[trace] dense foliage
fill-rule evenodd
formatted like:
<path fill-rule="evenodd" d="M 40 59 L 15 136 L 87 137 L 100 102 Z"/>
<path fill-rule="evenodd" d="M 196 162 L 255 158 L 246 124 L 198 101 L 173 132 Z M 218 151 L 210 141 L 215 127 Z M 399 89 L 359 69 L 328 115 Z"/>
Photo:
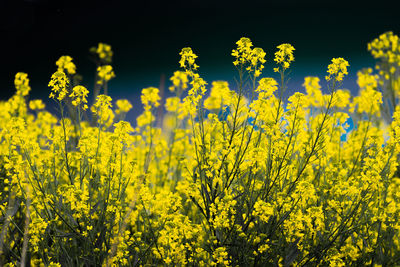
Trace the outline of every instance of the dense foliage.
<path fill-rule="evenodd" d="M 275 57 L 277 79 L 261 77 L 266 55 L 262 48 L 254 48 L 249 38 L 241 38 L 232 53 L 238 73 L 236 91 L 225 81 L 212 81 L 210 93 L 206 93 L 207 84 L 198 73 L 197 57 L 190 48 L 182 48 L 180 64 L 183 70 L 174 72 L 169 89 L 176 96 L 165 99 L 163 118 L 155 116 L 162 104 L 159 89 L 152 87 L 143 89 L 141 99 L 145 110 L 137 119 L 135 127 L 123 119 L 132 106 L 128 100 L 117 100 L 114 104 L 108 93 L 108 81 L 114 77 L 111 46 L 102 43 L 90 50 L 98 66 L 96 84 L 91 93 L 95 100 L 89 109 L 89 90 L 82 86 L 71 56 L 62 56 L 56 63 L 58 70 L 50 77 L 50 96 L 59 108 L 59 114 L 48 113 L 42 100 L 28 100 L 30 88 L 27 73 L 17 73 L 15 79 L 16 94 L 0 105 L 0 266 L 47 266 L 157 266 L 161 265 L 220 266 L 296 266 L 393 265 L 400 262 L 400 179 L 398 169 L 400 146 L 400 109 L 397 105 L 400 91 L 400 43 L 398 37 L 389 32 L 371 42 L 367 47 L 377 60 L 376 71 L 365 69 L 358 73 L 359 95 L 354 97 L 340 86 L 350 64 L 342 58 L 334 58 L 328 68 L 323 91 L 318 77 L 306 77 L 304 81 L 305 93 L 297 92 L 285 99 L 289 70 L 294 58 L 294 48 L 289 44 L 278 45 Z"/>

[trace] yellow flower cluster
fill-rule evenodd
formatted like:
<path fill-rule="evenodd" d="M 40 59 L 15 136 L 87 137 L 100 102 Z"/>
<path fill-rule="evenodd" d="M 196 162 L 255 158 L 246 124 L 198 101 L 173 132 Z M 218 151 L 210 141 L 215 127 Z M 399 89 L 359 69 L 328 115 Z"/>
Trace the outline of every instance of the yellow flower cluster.
<path fill-rule="evenodd" d="M 400 67 L 400 41 L 398 36 L 393 34 L 393 32 L 386 32 L 378 37 L 368 44 L 368 49 L 371 53 L 374 58 L 389 62 L 389 63 L 396 64 Z"/>
<path fill-rule="evenodd" d="M 169 87 L 169 90 L 172 92 L 177 92 L 177 95 L 181 95 L 179 94 L 184 91 L 188 88 L 188 82 L 189 82 L 187 73 L 182 71 L 175 71 L 173 75 L 170 79 L 173 85 Z"/>
<path fill-rule="evenodd" d="M 230 100 L 233 93 L 229 88 L 228 82 L 224 81 L 213 81 L 212 84 L 210 95 L 204 102 L 204 107 L 209 110 L 222 108 L 224 105 L 228 105 L 232 104 L 228 101 Z"/>
<path fill-rule="evenodd" d="M 339 90 L 341 89 L 337 90 L 333 93 L 333 98 L 332 102 L 333 106 L 337 107 L 338 108 L 345 109 L 350 103 L 350 98 L 351 96 L 349 91 L 347 90 Z"/>
<path fill-rule="evenodd" d="M 89 93 L 89 92 L 84 86 L 78 85 L 72 89 L 72 91 L 70 95 L 69 95 L 72 99 L 72 105 L 75 106 L 79 106 L 82 104 L 83 104 L 82 109 L 85 110 L 88 108 L 87 103 L 87 97 Z"/>
<path fill-rule="evenodd" d="M 189 69 L 191 70 L 195 70 L 199 67 L 198 66 L 195 62 L 195 60 L 198 56 L 197 55 L 193 53 L 192 49 L 189 47 L 187 47 L 182 49 L 179 55 L 181 56 L 181 58 L 179 62 L 181 68 Z"/>
<path fill-rule="evenodd" d="M 232 63 L 236 66 L 240 65 L 244 65 L 246 62 L 251 61 L 252 56 L 252 48 L 251 48 L 253 45 L 250 39 L 246 37 L 242 37 L 239 41 L 236 42 L 237 45 L 237 49 L 232 50 L 232 56 L 234 56 L 236 60 Z"/>
<path fill-rule="evenodd" d="M 45 109 L 45 105 L 41 99 L 37 99 L 29 101 L 29 108 L 33 110 L 40 110 Z"/>
<path fill-rule="evenodd" d="M 56 64 L 58 68 L 58 72 L 66 72 L 66 73 L 71 75 L 76 73 L 76 67 L 74 63 L 72 61 L 73 59 L 69 56 L 61 56 L 56 62 Z"/>
<path fill-rule="evenodd" d="M 98 95 L 96 101 L 92 107 L 91 110 L 93 113 L 99 117 L 99 123 L 100 125 L 105 124 L 108 122 L 113 119 L 114 115 L 112 112 L 111 108 L 112 106 L 111 102 L 112 100 L 110 96 L 105 95 L 101 94 L 103 95 Z"/>
<path fill-rule="evenodd" d="M 261 221 L 266 222 L 268 222 L 269 218 L 274 214 L 274 209 L 272 205 L 261 200 L 259 200 L 254 204 L 254 208 L 253 212 L 254 216 L 258 217 Z"/>
<path fill-rule="evenodd" d="M 252 72 L 254 71 L 254 77 L 259 77 L 264 67 L 264 65 L 262 65 L 266 62 L 265 58 L 266 54 L 262 48 L 259 48 L 257 47 L 252 50 L 251 64 L 246 69 L 247 71 Z"/>
<path fill-rule="evenodd" d="M 180 102 L 180 98 L 176 97 L 170 97 L 166 99 L 165 107 L 167 111 L 172 112 L 177 112 L 179 108 Z"/>
<path fill-rule="evenodd" d="M 275 79 L 271 78 L 263 78 L 259 80 L 259 84 L 257 88 L 256 87 L 256 92 L 263 93 L 265 93 L 266 96 L 271 96 L 278 88 L 278 84 Z"/>
<path fill-rule="evenodd" d="M 116 110 L 116 114 L 126 113 L 130 111 L 132 108 L 132 104 L 128 101 L 130 100 L 124 99 L 120 99 L 116 101 L 116 105 L 118 109 Z"/>
<path fill-rule="evenodd" d="M 365 112 L 374 115 L 380 116 L 380 105 L 383 103 L 382 98 L 382 92 L 377 91 L 378 81 L 378 75 L 372 75 L 372 69 L 368 68 L 358 72 L 357 75 L 358 77 L 357 82 L 360 88 L 360 95 L 355 97 L 349 111 L 354 112 L 356 105 L 357 107 L 357 112 L 361 113 Z"/>
<path fill-rule="evenodd" d="M 48 85 L 51 89 L 52 92 L 51 92 L 49 97 L 54 99 L 55 98 L 61 101 L 67 96 L 68 92 L 69 80 L 66 75 L 63 71 L 56 71 L 51 77 L 51 79 Z"/>
<path fill-rule="evenodd" d="M 29 82 L 28 75 L 25 73 L 20 72 L 15 75 L 15 78 L 14 83 L 17 93 L 16 91 L 17 95 L 23 96 L 24 97 L 28 95 L 31 89 L 29 85 Z"/>
<path fill-rule="evenodd" d="M 181 55 L 180 66 L 185 69 L 185 73 L 187 74 L 191 81 L 190 82 L 191 88 L 188 92 L 188 96 L 183 99 L 181 119 L 189 113 L 193 118 L 195 114 L 198 107 L 199 103 L 206 91 L 205 87 L 207 83 L 201 78 L 199 74 L 195 72 L 199 66 L 195 62 L 197 55 L 193 53 L 192 49 L 190 47 L 186 47 L 181 50 L 180 55 Z"/>
<path fill-rule="evenodd" d="M 130 123 L 125 121 L 121 121 L 119 122 L 114 124 L 115 129 L 114 132 L 116 139 L 122 143 L 127 143 L 127 141 L 132 139 L 131 133 L 135 131 L 134 130 L 130 124 Z"/>
<path fill-rule="evenodd" d="M 290 64 L 294 61 L 293 51 L 296 49 L 290 44 L 285 43 L 278 46 L 276 47 L 279 49 L 275 54 L 275 56 L 274 61 L 281 66 L 281 70 L 279 67 L 274 69 L 275 72 L 279 72 L 280 70 L 284 71 L 289 68 Z"/>
<path fill-rule="evenodd" d="M 378 90 L 385 96 L 385 105 L 381 107 L 382 109 L 382 114 L 386 123 L 389 123 L 396 107 L 399 104 L 398 99 L 400 92 L 400 44 L 399 37 L 391 32 L 386 32 L 375 39 L 368 44 L 368 49 L 374 58 L 378 60 L 375 67 L 378 71 L 379 79 L 376 79 L 378 85 Z"/>
<path fill-rule="evenodd" d="M 320 89 L 321 89 L 320 83 L 319 85 L 320 80 L 318 77 L 314 77 L 308 76 L 310 77 L 305 77 L 303 85 L 304 86 L 309 97 L 310 106 L 311 105 L 317 107 L 322 107 L 324 103 L 324 100 L 323 95 Z"/>
<path fill-rule="evenodd" d="M 99 78 L 98 83 L 99 84 L 103 85 L 116 76 L 111 65 L 105 65 L 103 66 L 99 66 L 97 69 L 97 73 Z"/>
<path fill-rule="evenodd" d="M 97 98 L 96 102 L 93 106 L 92 108 L 97 111 L 101 112 L 103 108 L 104 109 L 110 108 L 112 107 L 111 100 L 112 100 L 110 96 L 104 95 L 99 95 Z"/>
<path fill-rule="evenodd" d="M 96 53 L 98 54 L 99 58 L 103 60 L 108 63 L 111 63 L 112 59 L 113 53 L 111 46 L 107 44 L 103 43 L 99 43 L 97 48 L 96 49 Z"/>
<path fill-rule="evenodd" d="M 11 267 L 14 263 L 36 266 L 247 266 L 365 266 L 370 265 L 397 266 L 400 253 L 400 109 L 397 104 L 384 124 L 381 77 L 368 68 L 358 73 L 359 95 L 352 98 L 348 91 L 339 87 L 347 71 L 348 62 L 337 57 L 328 68 L 329 95 L 318 77 L 306 77 L 304 81 L 305 93 L 296 92 L 286 97 L 276 95 L 283 90 L 288 78 L 285 71 L 293 61 L 291 45 L 281 45 L 276 56 L 280 70 L 278 79 L 266 77 L 258 78 L 253 71 L 261 65 L 262 51 L 253 49 L 249 38 L 241 38 L 234 53 L 240 78 L 247 72 L 252 80 L 239 79 L 238 93 L 224 81 L 211 82 L 210 96 L 205 97 L 207 84 L 196 71 L 196 56 L 189 47 L 182 50 L 181 65 L 184 71 L 174 73 L 170 81 L 175 95 L 166 99 L 164 117 L 155 117 L 155 108 L 162 105 L 159 89 L 154 87 L 143 88 L 141 98 L 144 110 L 136 119 L 136 126 L 124 120 L 124 116 L 133 108 L 127 99 L 117 100 L 113 108 L 111 96 L 99 94 L 89 112 L 86 108 L 89 90 L 80 85 L 70 88 L 67 68 L 52 74 L 50 98 L 58 99 L 60 118 L 45 110 L 45 104 L 38 98 L 27 103 L 29 82 L 26 74 L 18 73 L 15 80 L 16 94 L 0 104 L 0 263 Z M 188 96 L 180 96 L 185 89 Z M 69 112 L 62 112 L 66 105 Z"/>
<path fill-rule="evenodd" d="M 329 75 L 325 76 L 325 78 L 328 82 L 329 81 L 333 78 L 336 81 L 340 82 L 343 80 L 344 76 L 348 74 L 347 68 L 349 65 L 349 64 L 345 59 L 341 58 L 334 58 L 333 57 L 332 62 L 329 66 L 328 64 L 328 69 L 327 71 Z"/>
<path fill-rule="evenodd" d="M 141 99 L 142 103 L 144 106 L 145 110 L 149 110 L 153 107 L 157 107 L 161 104 L 159 102 L 161 98 L 160 99 L 159 93 L 159 89 L 154 87 L 147 87 L 149 88 L 144 88 L 142 91 Z"/>
<path fill-rule="evenodd" d="M 237 43 L 237 49 L 232 50 L 232 54 L 235 58 L 235 61 L 233 63 L 235 66 L 248 64 L 245 69 L 250 73 L 254 73 L 254 77 L 259 77 L 264 67 L 264 63 L 266 62 L 265 58 L 266 54 L 262 48 L 256 47 L 254 49 L 250 48 L 253 46 L 251 40 L 243 36 Z"/>

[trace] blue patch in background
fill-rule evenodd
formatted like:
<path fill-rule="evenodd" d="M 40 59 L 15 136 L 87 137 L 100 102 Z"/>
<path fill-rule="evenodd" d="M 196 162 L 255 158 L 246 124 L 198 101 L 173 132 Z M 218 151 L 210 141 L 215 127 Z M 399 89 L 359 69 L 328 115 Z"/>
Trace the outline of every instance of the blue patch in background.
<path fill-rule="evenodd" d="M 348 126 L 348 127 L 349 128 L 345 129 L 346 131 L 347 132 L 342 134 L 340 139 L 342 140 L 340 141 L 346 141 L 347 139 L 348 134 L 354 129 L 354 123 L 352 118 L 350 117 L 345 121 L 345 124 L 349 125 Z"/>

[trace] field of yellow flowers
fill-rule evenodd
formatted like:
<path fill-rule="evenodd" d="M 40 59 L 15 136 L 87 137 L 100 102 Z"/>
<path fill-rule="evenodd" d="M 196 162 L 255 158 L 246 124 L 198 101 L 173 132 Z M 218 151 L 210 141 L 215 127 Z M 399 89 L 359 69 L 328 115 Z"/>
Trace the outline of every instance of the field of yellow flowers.
<path fill-rule="evenodd" d="M 114 102 L 108 94 L 108 81 L 115 76 L 111 65 L 113 53 L 109 45 L 101 43 L 90 51 L 97 57 L 97 84 L 90 93 L 96 101 L 88 104 L 89 90 L 81 85 L 76 77 L 76 67 L 69 56 L 63 56 L 56 62 L 57 68 L 49 83 L 49 94 L 60 111 L 56 114 L 49 113 L 41 99 L 29 100 L 29 79 L 26 73 L 17 73 L 15 77 L 16 93 L 8 100 L 0 103 L 0 266 L 325 266 L 394 266 L 400 262 L 400 177 L 399 167 L 400 137 L 400 109 L 397 105 L 400 91 L 400 42 L 398 37 L 389 31 L 368 44 L 368 49 L 376 60 L 376 70 L 365 69 L 358 72 L 359 96 L 353 96 L 341 87 L 349 64 L 344 58 L 333 58 L 323 82 L 317 77 L 304 78 L 305 94 L 297 92 L 287 98 L 285 92 L 295 48 L 289 44 L 280 44 L 274 57 L 276 78 L 262 77 L 266 54 L 262 48 L 254 47 L 249 38 L 241 38 L 232 53 L 238 74 L 236 91 L 226 81 L 213 81 L 207 94 L 208 85 L 198 74 L 197 57 L 190 48 L 183 48 L 180 54 L 182 70 L 174 72 L 169 89 L 176 96 L 165 99 L 165 112 L 161 126 L 156 128 L 156 112 L 162 101 L 157 87 L 144 88 L 140 97 L 145 111 L 137 117 L 136 128 L 123 119 L 132 106 L 126 98 Z M 349 119 L 355 125 L 349 130 Z"/>

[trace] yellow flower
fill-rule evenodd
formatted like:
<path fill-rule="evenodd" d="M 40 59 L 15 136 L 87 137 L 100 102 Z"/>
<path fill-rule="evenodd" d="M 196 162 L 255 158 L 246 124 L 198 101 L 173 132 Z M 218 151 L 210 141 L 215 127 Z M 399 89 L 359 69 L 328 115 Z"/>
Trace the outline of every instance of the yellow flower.
<path fill-rule="evenodd" d="M 254 208 L 253 215 L 259 217 L 260 220 L 264 222 L 268 222 L 269 218 L 274 214 L 274 209 L 272 205 L 261 200 L 259 200 L 254 204 Z"/>
<path fill-rule="evenodd" d="M 368 44 L 368 49 L 371 53 L 374 58 L 383 60 L 389 63 L 394 63 L 400 66 L 400 42 L 398 36 L 389 31 L 381 35 Z"/>
<path fill-rule="evenodd" d="M 112 100 L 110 96 L 104 95 L 98 95 L 95 104 L 93 106 L 96 110 L 99 109 L 103 109 L 110 108 L 112 107 L 111 100 Z"/>
<path fill-rule="evenodd" d="M 95 50 L 99 57 L 101 59 L 108 63 L 111 63 L 112 59 L 113 53 L 111 46 L 105 43 L 102 43 L 100 42 Z"/>
<path fill-rule="evenodd" d="M 336 81 L 340 82 L 342 81 L 344 76 L 348 74 L 347 69 L 347 68 L 349 65 L 349 64 L 345 59 L 341 58 L 334 58 L 333 57 L 332 62 L 329 66 L 328 64 L 328 69 L 327 71 L 329 75 L 328 75 L 325 77 L 327 81 L 330 81 L 333 77 Z"/>
<path fill-rule="evenodd" d="M 259 84 L 255 91 L 258 92 L 262 92 L 266 93 L 266 96 L 269 96 L 273 94 L 278 88 L 278 84 L 275 79 L 271 78 L 262 78 L 261 80 L 260 78 Z"/>
<path fill-rule="evenodd" d="M 170 86 L 169 89 L 172 93 L 173 92 L 177 91 L 177 95 L 178 95 L 186 89 L 188 88 L 188 82 L 189 82 L 187 73 L 182 71 L 175 71 L 173 75 L 170 79 L 172 81 L 173 85 L 174 86 Z"/>
<path fill-rule="evenodd" d="M 196 111 L 199 103 L 206 91 L 206 87 L 205 87 L 207 83 L 199 76 L 199 74 L 191 72 L 192 81 L 191 82 L 192 87 L 188 92 L 188 96 L 183 99 L 182 110 L 183 112 L 179 115 L 187 114 L 191 114 L 189 115 L 195 116 Z M 180 117 L 182 116 L 177 116 Z"/>
<path fill-rule="evenodd" d="M 29 81 L 28 76 L 27 74 L 22 72 L 18 72 L 15 76 L 14 84 L 17 91 L 17 94 L 23 96 L 27 96 L 29 93 L 31 89 L 29 85 Z"/>
<path fill-rule="evenodd" d="M 324 100 L 323 95 L 320 89 L 321 89 L 320 83 L 319 85 L 320 80 L 318 77 L 314 77 L 308 76 L 309 77 L 305 77 L 303 85 L 305 88 L 308 96 L 308 100 L 311 105 L 316 107 L 320 107 L 324 105 Z"/>
<path fill-rule="evenodd" d="M 111 101 L 112 101 L 111 97 L 103 94 L 99 95 L 98 94 L 95 104 L 92 106 L 91 111 L 99 117 L 99 124 L 105 124 L 109 125 L 111 124 L 114 117 L 114 115 L 111 109 L 112 106 Z"/>
<path fill-rule="evenodd" d="M 232 54 L 231 55 L 235 57 L 235 61 L 232 63 L 236 66 L 240 64 L 244 64 L 249 61 L 251 60 L 252 49 L 250 48 L 253 46 L 251 41 L 250 39 L 246 37 L 242 37 L 239 41 L 236 42 L 237 46 L 237 49 L 232 50 Z"/>
<path fill-rule="evenodd" d="M 78 106 L 82 104 L 83 102 L 83 110 L 86 110 L 87 108 L 87 97 L 89 92 L 84 86 L 78 85 L 79 86 L 75 86 L 72 90 L 72 93 L 69 95 L 72 99 L 72 103 L 74 106 Z"/>
<path fill-rule="evenodd" d="M 199 65 L 195 64 L 195 60 L 198 56 L 197 55 L 193 53 L 192 49 L 189 47 L 187 47 L 182 49 L 179 55 L 181 55 L 181 58 L 179 62 L 180 63 L 180 67 L 187 69 L 190 69 L 195 70 L 199 67 L 197 66 Z"/>
<path fill-rule="evenodd" d="M 147 110 L 151 109 L 152 105 L 153 107 L 157 107 L 161 104 L 159 104 L 159 100 L 161 99 L 159 95 L 159 89 L 154 87 L 147 87 L 149 88 L 144 88 L 142 91 L 141 99 L 142 103 L 144 106 L 145 110 Z"/>
<path fill-rule="evenodd" d="M 72 58 L 69 56 L 61 56 L 56 62 L 57 67 L 58 65 L 58 71 L 63 72 L 65 71 L 68 74 L 75 74 L 76 72 L 76 67 L 74 63 L 72 62 Z"/>
<path fill-rule="evenodd" d="M 204 107 L 209 110 L 214 109 L 219 109 L 224 105 L 230 105 L 231 103 L 233 91 L 232 92 L 229 88 L 228 82 L 224 81 L 213 81 L 212 84 L 210 96 L 204 101 Z"/>
<path fill-rule="evenodd" d="M 63 71 L 56 71 L 52 76 L 50 81 L 48 85 L 50 87 L 52 87 L 52 92 L 51 92 L 49 97 L 55 99 L 53 98 L 57 98 L 60 102 L 64 99 L 68 92 L 67 87 L 69 85 L 69 81 L 66 75 Z"/>
<path fill-rule="evenodd" d="M 246 70 L 250 73 L 254 73 L 254 77 L 260 76 L 264 66 L 263 64 L 266 62 L 265 58 L 266 54 L 262 48 L 256 47 L 254 49 L 250 48 L 253 46 L 251 40 L 243 36 L 239 41 L 236 42 L 237 46 L 237 49 L 232 50 L 231 55 L 235 57 L 235 61 L 232 63 L 236 66 L 241 65 L 246 65 Z"/>
<path fill-rule="evenodd" d="M 227 257 L 229 256 L 227 251 L 225 247 L 219 247 L 214 251 L 213 256 L 213 258 L 215 262 L 212 263 L 213 266 L 229 266 L 230 262 L 229 258 Z"/>
<path fill-rule="evenodd" d="M 338 90 L 334 92 L 333 103 L 334 106 L 340 108 L 345 108 L 349 105 L 350 101 L 350 96 L 351 96 L 349 91 L 342 90 Z"/>
<path fill-rule="evenodd" d="M 138 127 L 142 127 L 146 125 L 151 124 L 155 119 L 156 118 L 152 115 L 151 111 L 145 110 L 143 113 L 136 118 L 137 125 Z"/>
<path fill-rule="evenodd" d="M 277 47 L 279 50 L 275 53 L 275 57 L 274 60 L 277 64 L 281 65 L 283 71 L 289 68 L 291 62 L 295 61 L 294 60 L 293 51 L 296 49 L 290 44 L 286 43 L 278 46 Z M 274 69 L 275 72 L 279 72 L 280 70 L 280 68 L 279 67 Z"/>
<path fill-rule="evenodd" d="M 376 89 L 378 86 L 378 82 L 379 76 L 377 75 L 372 75 L 373 70 L 371 68 L 367 68 L 362 70 L 357 73 L 357 83 L 361 89 L 365 89 L 370 88 Z"/>
<path fill-rule="evenodd" d="M 117 138 L 117 140 L 123 144 L 127 144 L 128 140 L 129 138 L 130 140 L 130 134 L 135 131 L 134 130 L 129 122 L 124 121 L 120 121 L 120 122 L 114 124 L 115 129 L 114 130 L 114 134 Z"/>
<path fill-rule="evenodd" d="M 98 84 L 104 85 L 106 83 L 110 80 L 115 77 L 115 74 L 111 65 L 103 65 L 105 66 L 100 66 L 97 68 L 98 78 L 99 76 Z"/>
<path fill-rule="evenodd" d="M 172 112 L 177 112 L 180 105 L 180 99 L 177 97 L 170 97 L 166 99 L 165 107 L 167 111 Z"/>
<path fill-rule="evenodd" d="M 132 104 L 126 99 L 120 99 L 116 101 L 117 110 L 116 111 L 117 114 L 125 113 L 130 112 L 128 111 L 132 109 Z"/>
<path fill-rule="evenodd" d="M 266 54 L 262 48 L 256 47 L 251 51 L 250 60 L 250 65 L 245 69 L 249 72 L 254 72 L 254 77 L 259 77 L 264 67 L 264 65 L 262 65 L 266 62 L 265 58 Z"/>
<path fill-rule="evenodd" d="M 372 75 L 372 69 L 368 68 L 358 72 L 357 75 L 358 77 L 357 82 L 360 88 L 360 95 L 355 97 L 353 101 L 350 106 L 350 112 L 354 112 L 356 105 L 357 107 L 357 112 L 360 113 L 366 112 L 368 114 L 380 116 L 380 104 L 383 104 L 382 97 L 382 92 L 377 91 L 378 79 L 378 75 Z"/>
<path fill-rule="evenodd" d="M 29 101 L 29 108 L 33 110 L 40 110 L 45 108 L 45 105 L 41 99 L 37 99 Z"/>

